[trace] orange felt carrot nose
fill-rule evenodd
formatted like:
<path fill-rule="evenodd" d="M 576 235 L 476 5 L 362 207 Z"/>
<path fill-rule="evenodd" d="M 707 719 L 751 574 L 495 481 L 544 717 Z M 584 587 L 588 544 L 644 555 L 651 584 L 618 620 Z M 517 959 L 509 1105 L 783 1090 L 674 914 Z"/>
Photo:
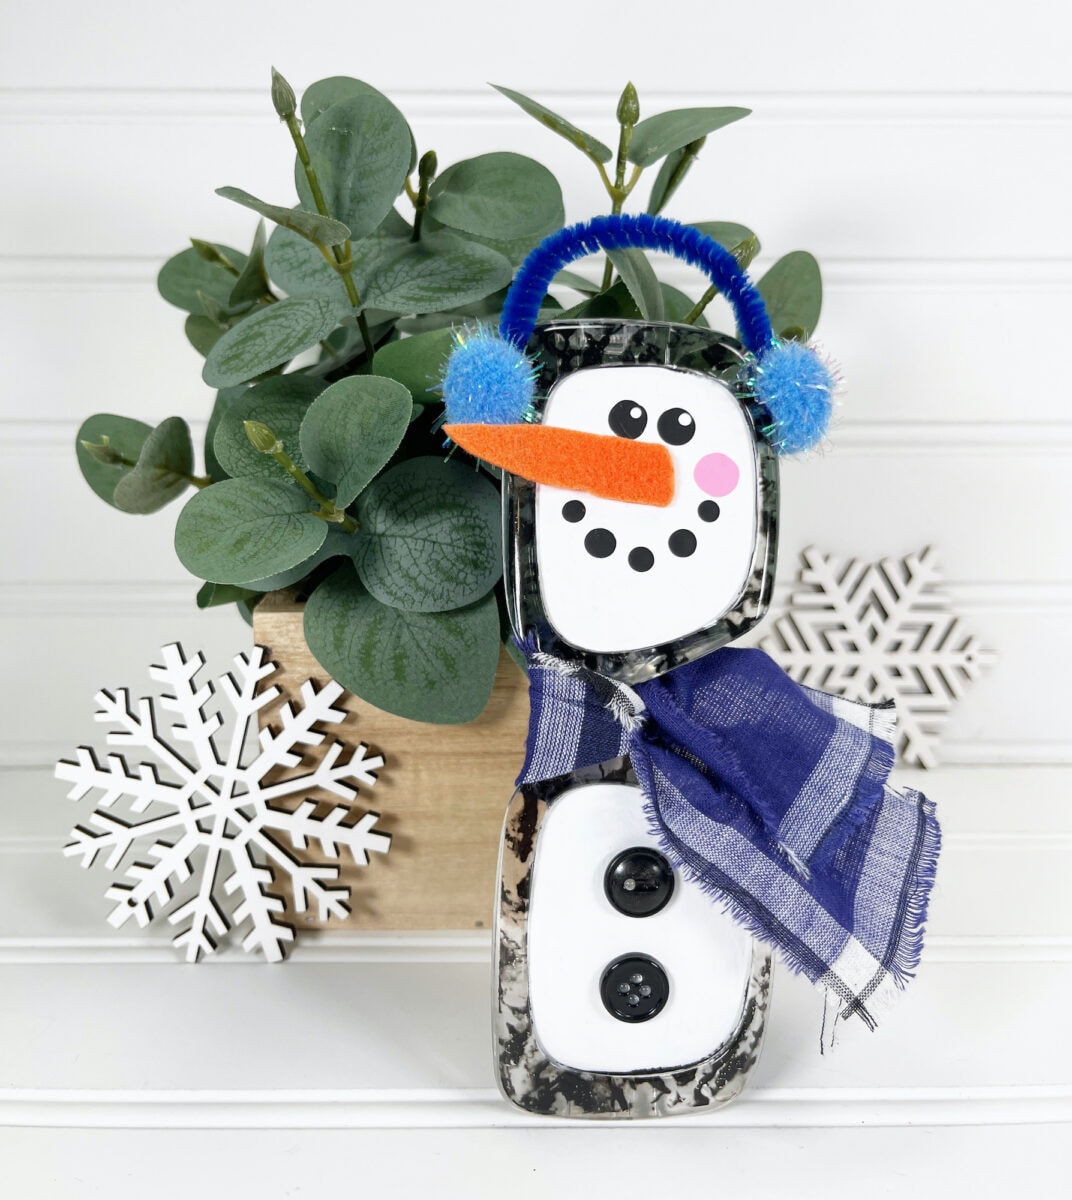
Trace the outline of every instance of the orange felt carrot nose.
<path fill-rule="evenodd" d="M 551 426 L 520 423 L 512 424 L 447 424 L 442 429 L 452 440 L 472 455 L 531 481 L 568 490 L 581 491 L 612 500 L 662 507 L 670 505 L 674 494 L 674 474 L 671 456 L 663 445 Z"/>

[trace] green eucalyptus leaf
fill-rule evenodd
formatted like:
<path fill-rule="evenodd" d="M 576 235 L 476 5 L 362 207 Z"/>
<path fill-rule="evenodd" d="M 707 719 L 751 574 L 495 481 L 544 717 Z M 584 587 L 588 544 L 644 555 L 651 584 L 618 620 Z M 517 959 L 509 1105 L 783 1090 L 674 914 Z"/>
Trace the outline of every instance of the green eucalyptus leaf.
<path fill-rule="evenodd" d="M 301 424 L 300 439 L 302 452 L 311 470 L 336 487 L 335 503 L 346 508 L 386 465 L 401 442 L 409 422 L 412 406 L 410 393 L 404 386 L 390 379 L 364 375 L 347 377 L 329 386 L 310 406 Z"/>
<path fill-rule="evenodd" d="M 201 314 L 191 314 L 185 319 L 184 328 L 187 339 L 197 352 L 205 358 L 226 330 L 226 327 L 209 317 Z"/>
<path fill-rule="evenodd" d="M 695 160 L 696 155 L 688 143 L 667 155 L 661 164 L 651 189 L 646 210 L 649 214 L 656 215 L 662 211 L 687 174 Z"/>
<path fill-rule="evenodd" d="M 346 564 L 320 584 L 306 603 L 303 626 L 308 646 L 323 668 L 348 690 L 374 706 L 412 720 L 441 724 L 463 723 L 477 718 L 491 694 L 499 657 L 499 626 L 494 595 L 489 595 L 471 605 L 445 613 L 410 613 L 381 604 L 361 584 L 352 567 Z"/>
<path fill-rule="evenodd" d="M 552 173 L 533 159 L 511 152 L 486 154 L 456 163 L 443 170 L 430 187 L 428 213 L 441 223 L 466 233 L 509 241 L 523 238 L 552 226 L 560 226 L 564 214 L 561 189 Z"/>
<path fill-rule="evenodd" d="M 349 316 L 352 310 L 342 278 L 327 262 L 322 254 L 315 246 L 288 230 L 277 228 L 269 238 L 266 259 L 270 276 L 291 297 L 328 297 L 336 304 L 341 318 Z M 360 295 L 364 300 L 365 281 L 386 254 L 394 253 L 400 243 L 408 243 L 412 228 L 393 210 L 374 232 L 352 246 L 353 275 Z M 370 325 L 374 317 L 369 314 Z"/>
<path fill-rule="evenodd" d="M 453 347 L 452 332 L 450 327 L 413 335 L 388 344 L 377 350 L 374 367 L 376 374 L 397 381 L 409 391 L 413 400 L 421 404 L 435 403 L 440 400 L 439 388 L 447 360 Z"/>
<path fill-rule="evenodd" d="M 347 532 L 335 524 L 327 524 L 327 537 L 315 553 L 295 566 L 269 576 L 245 582 L 245 587 L 257 594 L 296 586 L 318 567 L 332 558 L 341 557 L 349 558 L 352 552 L 355 535 Z"/>
<path fill-rule="evenodd" d="M 387 100 L 383 94 L 369 84 L 353 78 L 336 76 L 318 81 L 308 87 L 302 96 L 301 107 L 302 119 L 306 128 L 324 112 L 341 101 L 360 95 L 375 95 Z M 417 164 L 416 142 L 410 133 L 411 153 L 407 174 L 412 172 Z"/>
<path fill-rule="evenodd" d="M 514 275 L 509 261 L 495 251 L 449 232 L 441 232 L 423 238 L 417 244 L 407 241 L 383 244 L 382 251 L 365 284 L 364 299 L 379 308 L 400 313 L 413 312 L 428 313 L 455 309 L 505 287 Z"/>
<path fill-rule="evenodd" d="M 422 229 L 425 237 L 445 231 L 466 241 L 486 247 L 501 255 L 515 268 L 520 265 L 532 250 L 537 245 L 548 235 L 557 231 L 564 225 L 565 219 L 564 210 L 560 210 L 543 228 L 537 229 L 519 238 L 505 238 L 491 237 L 458 229 L 452 229 L 426 213 Z"/>
<path fill-rule="evenodd" d="M 288 363 L 298 354 L 315 345 L 338 324 L 337 308 L 327 298 L 287 298 L 258 310 L 225 333 L 211 350 L 205 362 L 203 377 L 206 383 L 217 388 L 229 387 L 249 380 L 275 367 Z"/>
<path fill-rule="evenodd" d="M 499 85 L 491 84 L 495 89 L 545 126 L 581 150 L 589 157 L 603 163 L 609 162 L 612 157 L 611 149 L 594 137 L 538 102 L 518 92 Z"/>
<path fill-rule="evenodd" d="M 754 241 L 758 252 L 759 242 L 754 233 L 750 228 L 736 222 L 720 221 L 701 221 L 689 223 L 695 228 L 709 237 L 731 252 L 744 243 L 750 241 Z"/>
<path fill-rule="evenodd" d="M 341 277 L 329 264 L 316 246 L 288 228 L 277 226 L 269 236 L 265 257 L 268 274 L 275 284 L 291 297 L 329 297 L 341 308 L 349 308 L 349 300 Z"/>
<path fill-rule="evenodd" d="M 230 327 L 232 311 L 220 304 L 207 293 L 199 289 L 197 293 L 197 297 L 205 315 L 223 329 Z M 252 302 L 247 302 L 242 309 L 248 309 Z"/>
<path fill-rule="evenodd" d="M 640 167 L 650 166 L 663 157 L 710 133 L 749 115 L 750 109 L 736 107 L 694 108 L 668 111 L 642 120 L 634 128 L 628 152 L 629 161 Z"/>
<path fill-rule="evenodd" d="M 333 105 L 308 127 L 305 140 L 330 214 L 350 227 L 352 239 L 359 240 L 372 232 L 385 218 L 403 187 L 411 159 L 411 133 L 400 111 L 382 95 L 372 92 L 353 96 Z M 296 164 L 295 177 L 299 198 L 307 211 L 317 208 L 301 163 Z"/>
<path fill-rule="evenodd" d="M 152 429 L 150 425 L 134 419 L 112 414 L 95 414 L 83 422 L 77 433 L 75 446 L 77 461 L 83 476 L 94 492 L 108 504 L 113 504 L 114 492 L 119 481 L 132 470 Z M 96 446 L 106 445 L 110 453 L 102 457 L 116 461 L 103 461 L 86 448 L 83 442 Z"/>
<path fill-rule="evenodd" d="M 164 420 L 151 431 L 143 443 L 134 468 L 124 474 L 116 483 L 112 499 L 114 506 L 122 511 L 134 514 L 149 514 L 157 511 L 187 489 L 193 469 L 193 449 L 188 425 L 182 418 L 172 417 Z"/>
<path fill-rule="evenodd" d="M 283 483 L 288 477 L 280 465 L 271 455 L 256 451 L 245 432 L 244 421 L 251 420 L 262 422 L 283 444 L 284 450 L 301 469 L 308 470 L 309 466 L 302 453 L 299 435 L 300 426 L 311 404 L 325 387 L 323 380 L 297 374 L 290 374 L 271 378 L 244 390 L 227 408 L 218 423 L 214 436 L 213 449 L 220 464 L 230 477 L 262 477 Z"/>
<path fill-rule="evenodd" d="M 567 269 L 562 269 L 552 278 L 552 284 L 562 285 L 587 296 L 594 296 L 600 292 L 600 283 L 586 278 L 577 273 Z"/>
<path fill-rule="evenodd" d="M 643 251 L 635 248 L 606 250 L 609 258 L 635 302 L 642 318 L 646 320 L 661 321 L 666 319 L 665 307 L 660 284 L 650 263 Z"/>
<path fill-rule="evenodd" d="M 640 319 L 640 312 L 636 302 L 623 282 L 619 280 L 609 289 L 585 300 L 573 307 L 556 314 L 556 319 L 599 318 L 624 319 Z"/>
<path fill-rule="evenodd" d="M 807 251 L 794 251 L 779 259 L 758 282 L 757 286 L 766 304 L 772 327 L 778 337 L 794 336 L 799 340 L 805 340 L 811 336 L 818 322 L 822 304 L 822 285 L 820 269 L 816 259 Z"/>
<path fill-rule="evenodd" d="M 290 230 L 307 240 L 321 242 L 329 246 L 343 244 L 350 236 L 350 229 L 342 222 L 299 208 L 291 208 L 270 204 L 236 187 L 227 186 L 216 189 L 216 194 L 257 212 L 280 226 Z"/>
<path fill-rule="evenodd" d="M 690 313 L 695 306 L 696 301 L 681 291 L 663 282 L 661 288 L 666 316 L 666 320 L 674 322 L 684 322 L 684 318 Z M 709 324 L 705 316 L 701 314 L 692 321 L 693 325 L 704 328 L 708 328 Z"/>
<path fill-rule="evenodd" d="M 265 267 L 264 256 L 266 241 L 266 230 L 263 220 L 258 222 L 253 243 L 246 263 L 230 294 L 228 306 L 235 308 L 255 303 L 271 294 Z"/>
<path fill-rule="evenodd" d="M 221 390 L 217 394 L 206 428 L 204 446 L 206 473 L 215 483 L 229 476 L 217 457 L 214 446 L 214 439 L 220 424 L 235 404 L 249 390 L 244 384 L 235 387 Z"/>
<path fill-rule="evenodd" d="M 241 599 L 236 602 L 236 609 L 240 616 L 251 629 L 253 625 L 253 610 L 258 602 L 255 600 L 249 600 Z"/>
<path fill-rule="evenodd" d="M 356 505 L 362 536 L 356 540 L 353 558 L 362 582 L 380 602 L 411 612 L 440 612 L 468 605 L 489 591 L 501 574 L 501 506 L 497 488 L 469 465 L 428 457 L 408 460 L 386 471 L 361 494 Z"/>
<path fill-rule="evenodd" d="M 303 91 L 300 106 L 302 120 L 307 129 L 325 111 L 341 101 L 360 95 L 381 94 L 372 85 L 351 77 L 335 76 L 316 81 Z"/>
<path fill-rule="evenodd" d="M 329 527 L 310 511 L 311 500 L 296 485 L 257 478 L 226 479 L 195 494 L 180 512 L 175 532 L 176 553 L 185 567 L 200 578 L 213 582 L 243 584 L 304 563 L 322 547 Z"/>
<path fill-rule="evenodd" d="M 207 582 L 199 590 L 196 597 L 197 608 L 203 609 L 260 598 L 260 592 L 231 584 L 222 584 Z"/>
<path fill-rule="evenodd" d="M 219 263 L 206 261 L 195 249 L 189 248 L 174 256 L 165 263 L 158 274 L 157 283 L 160 294 L 167 302 L 191 314 L 204 314 L 204 307 L 198 295 L 201 291 L 222 307 L 228 307 L 230 295 L 238 276 Z M 240 274 L 246 263 L 246 255 L 232 248 L 221 245 L 216 248 L 226 256 Z"/>

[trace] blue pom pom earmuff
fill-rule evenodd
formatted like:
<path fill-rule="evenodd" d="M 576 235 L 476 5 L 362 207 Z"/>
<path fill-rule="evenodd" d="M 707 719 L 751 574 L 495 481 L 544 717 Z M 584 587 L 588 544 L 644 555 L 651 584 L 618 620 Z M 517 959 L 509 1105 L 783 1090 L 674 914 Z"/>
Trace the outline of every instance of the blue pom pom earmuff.
<path fill-rule="evenodd" d="M 730 252 L 697 229 L 661 217 L 647 215 L 598 217 L 563 229 L 545 239 L 524 261 L 507 295 L 497 333 L 487 328 L 458 335 L 442 381 L 448 424 L 505 424 L 532 420 L 535 370 L 524 352 L 551 280 L 565 265 L 600 250 L 634 248 L 666 252 L 704 271 L 734 309 L 740 340 L 753 359 L 752 382 L 756 399 L 767 409 L 771 419 L 763 434 L 779 454 L 791 454 L 814 447 L 824 436 L 829 420 L 836 380 L 829 366 L 812 346 L 775 337 L 762 296 Z"/>

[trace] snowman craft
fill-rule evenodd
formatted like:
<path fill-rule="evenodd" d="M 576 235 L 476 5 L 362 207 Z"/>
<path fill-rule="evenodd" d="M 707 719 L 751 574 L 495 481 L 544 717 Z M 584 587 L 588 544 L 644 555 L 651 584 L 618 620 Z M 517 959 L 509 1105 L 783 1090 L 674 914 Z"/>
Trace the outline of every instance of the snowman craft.
<path fill-rule="evenodd" d="M 932 804 L 916 791 L 892 789 L 894 707 L 862 705 L 799 686 L 760 650 L 722 648 L 760 621 L 770 602 L 777 543 L 778 455 L 808 449 L 825 434 L 835 380 L 814 348 L 774 337 L 760 293 L 726 250 L 696 230 L 659 217 L 611 216 L 570 227 L 547 238 L 522 265 L 504 305 L 499 331 L 460 332 L 443 381 L 450 439 L 504 472 L 505 572 L 512 625 L 528 661 L 531 713 L 526 759 L 503 829 L 497 931 L 496 1041 L 500 1084 L 507 1098 L 529 1111 L 567 1116 L 642 1117 L 716 1106 L 738 1094 L 758 1059 L 768 1008 L 772 949 L 824 990 L 841 1020 L 855 1015 L 871 1028 L 882 1003 L 914 973 L 941 839 Z M 629 246 L 669 252 L 704 270 L 734 308 L 740 340 L 691 326 L 614 319 L 534 322 L 551 279 L 566 263 L 600 250 Z"/>

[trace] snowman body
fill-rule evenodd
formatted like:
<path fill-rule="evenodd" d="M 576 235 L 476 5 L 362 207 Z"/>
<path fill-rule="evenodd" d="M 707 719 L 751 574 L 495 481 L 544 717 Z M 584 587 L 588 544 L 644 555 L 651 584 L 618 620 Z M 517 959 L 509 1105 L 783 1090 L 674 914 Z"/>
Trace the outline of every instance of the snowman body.
<path fill-rule="evenodd" d="M 506 1096 L 529 1111 L 578 1116 L 648 1116 L 722 1104 L 741 1089 L 756 1061 L 765 1023 L 771 959 L 752 938 L 666 861 L 651 830 L 628 760 L 615 760 L 520 789 L 510 804 L 504 829 L 497 931 L 496 1024 L 500 1082 Z M 665 507 L 628 503 L 512 477 L 505 478 L 508 595 L 515 632 L 535 648 L 628 685 L 651 678 L 733 640 L 760 619 L 769 601 L 776 547 L 777 472 L 773 454 L 758 432 L 764 415 L 753 408 L 740 381 L 743 352 L 732 338 L 691 327 L 616 321 L 554 323 L 537 329 L 528 350 L 538 365 L 537 410 L 541 424 L 666 445 L 673 463 L 674 499 Z"/>

